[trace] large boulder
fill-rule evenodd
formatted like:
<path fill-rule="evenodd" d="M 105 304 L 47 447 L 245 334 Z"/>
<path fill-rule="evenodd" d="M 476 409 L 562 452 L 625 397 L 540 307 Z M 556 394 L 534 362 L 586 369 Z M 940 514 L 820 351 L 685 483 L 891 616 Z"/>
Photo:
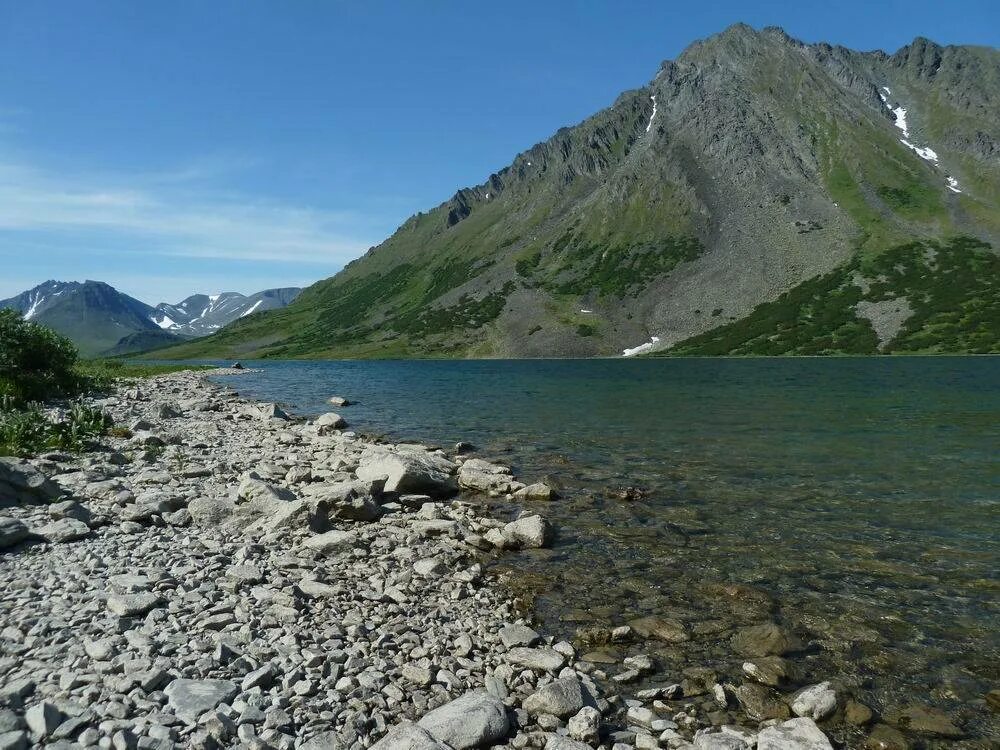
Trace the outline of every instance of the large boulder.
<path fill-rule="evenodd" d="M 496 744 L 507 735 L 510 729 L 509 720 L 504 703 L 498 698 L 483 690 L 468 693 L 428 713 L 418 721 L 418 725 L 438 740 L 457 750 L 490 746 Z"/>
<path fill-rule="evenodd" d="M 520 483 L 515 481 L 508 467 L 491 463 L 481 459 L 472 458 L 464 462 L 458 470 L 458 482 L 460 487 L 474 490 L 485 493 L 503 493 L 512 492 L 524 486 Z"/>
<path fill-rule="evenodd" d="M 374 481 L 365 481 L 361 480 L 329 483 L 317 483 L 303 487 L 303 494 L 308 497 L 323 502 L 328 509 L 328 516 L 339 520 L 374 521 L 381 517 L 384 511 L 377 501 L 382 496 L 382 478 Z"/>
<path fill-rule="evenodd" d="M 340 415 L 333 412 L 329 412 L 319 416 L 315 420 L 315 424 L 320 435 L 325 435 L 343 428 L 347 426 L 346 422 Z"/>
<path fill-rule="evenodd" d="M 301 512 L 301 508 L 296 505 L 297 495 L 289 489 L 271 484 L 253 476 L 248 476 L 243 478 L 239 486 L 231 520 L 234 525 L 246 529 L 252 526 L 259 528 L 266 524 L 269 520 L 285 518 L 289 513 Z"/>
<path fill-rule="evenodd" d="M 47 478 L 30 463 L 22 459 L 13 457 L 0 457 L 0 507 L 9 507 L 20 504 L 45 503 L 56 500 L 63 492 L 58 484 Z"/>
<path fill-rule="evenodd" d="M 535 648 L 521 647 L 516 647 L 509 650 L 506 657 L 507 661 L 513 664 L 540 672 L 556 672 L 562 668 L 566 661 L 566 657 L 558 651 L 548 647 Z"/>
<path fill-rule="evenodd" d="M 553 534 L 551 527 L 545 519 L 538 515 L 525 516 L 507 524 L 502 531 L 503 547 L 510 549 L 542 548 L 550 545 Z"/>
<path fill-rule="evenodd" d="M 761 731 L 757 738 L 757 750 L 832 750 L 832 746 L 829 740 L 812 719 L 802 717 L 789 720 L 779 724 L 768 727 Z"/>
<path fill-rule="evenodd" d="M 365 449 L 360 457 L 356 475 L 360 480 L 373 480 L 386 477 L 384 491 L 399 493 L 420 493 L 436 496 L 447 496 L 457 491 L 457 482 L 455 477 L 456 465 L 448 459 L 421 446 L 400 445 L 392 448 L 385 446 L 372 446 Z"/>
<path fill-rule="evenodd" d="M 29 533 L 28 528 L 23 522 L 18 519 L 4 516 L 0 516 L 0 551 L 14 545 L 25 539 Z"/>
<path fill-rule="evenodd" d="M 254 407 L 255 415 L 264 420 L 277 419 L 285 421 L 290 419 L 289 415 L 275 403 L 261 403 Z"/>
<path fill-rule="evenodd" d="M 549 714 L 565 719 L 577 713 L 586 705 L 593 705 L 594 701 L 590 693 L 578 679 L 570 678 L 565 678 L 546 684 L 524 700 L 523 707 L 530 715 Z"/>

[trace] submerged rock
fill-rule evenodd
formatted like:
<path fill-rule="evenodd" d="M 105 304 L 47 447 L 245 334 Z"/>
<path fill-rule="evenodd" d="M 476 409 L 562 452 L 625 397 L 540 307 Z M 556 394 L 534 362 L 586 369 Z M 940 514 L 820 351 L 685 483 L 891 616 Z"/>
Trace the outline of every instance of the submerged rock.
<path fill-rule="evenodd" d="M 864 746 L 865 750 L 908 750 L 909 746 L 904 735 L 896 729 L 884 724 L 879 724 L 874 727 L 865 740 Z"/>
<path fill-rule="evenodd" d="M 629 625 L 636 634 L 643 638 L 654 638 L 671 643 L 678 643 L 690 640 L 690 636 L 683 623 L 676 619 L 657 616 L 649 616 L 630 620 Z"/>
<path fill-rule="evenodd" d="M 799 649 L 801 645 L 797 639 L 776 623 L 771 622 L 741 629 L 732 638 L 731 643 L 735 651 L 744 656 L 758 657 L 771 656 L 780 656 Z"/>
<path fill-rule="evenodd" d="M 944 712 L 928 706 L 918 705 L 912 705 L 901 709 L 887 712 L 885 717 L 888 722 L 900 728 L 923 734 L 954 738 L 961 737 L 963 733 Z"/>

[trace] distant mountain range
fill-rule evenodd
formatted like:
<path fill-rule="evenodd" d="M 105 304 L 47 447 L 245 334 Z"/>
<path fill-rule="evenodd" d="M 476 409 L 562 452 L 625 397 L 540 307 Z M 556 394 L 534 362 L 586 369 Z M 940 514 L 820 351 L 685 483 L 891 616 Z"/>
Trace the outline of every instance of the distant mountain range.
<path fill-rule="evenodd" d="M 169 349 L 166 356 L 375 357 L 397 356 L 510 357 L 734 353 L 1000 352 L 1000 51 L 986 47 L 942 46 L 920 37 L 893 54 L 798 42 L 779 29 L 737 25 L 688 47 L 676 60 L 664 62 L 647 86 L 621 94 L 612 106 L 515 156 L 511 164 L 438 206 L 409 218 L 393 235 L 333 277 L 310 286 L 291 305 L 235 321 L 212 336 Z"/>
<path fill-rule="evenodd" d="M 196 294 L 175 305 L 163 303 L 153 307 L 98 281 L 68 282 L 50 280 L 12 298 L 0 301 L 0 308 L 14 308 L 26 318 L 49 326 L 70 338 L 85 356 L 129 354 L 184 341 L 212 333 L 235 320 L 261 311 L 278 309 L 293 301 L 301 290 L 297 288 L 270 289 L 248 296 L 233 292 L 211 295 Z"/>

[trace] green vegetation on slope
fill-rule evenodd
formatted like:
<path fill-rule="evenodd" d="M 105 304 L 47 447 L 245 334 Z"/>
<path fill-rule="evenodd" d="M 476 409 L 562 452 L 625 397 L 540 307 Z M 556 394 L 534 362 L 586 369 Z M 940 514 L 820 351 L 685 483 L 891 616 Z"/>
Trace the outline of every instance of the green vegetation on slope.
<path fill-rule="evenodd" d="M 904 300 L 912 311 L 882 350 L 889 352 L 949 352 L 1000 353 L 1000 259 L 986 243 L 965 236 L 941 242 L 923 241 L 901 244 L 879 254 L 856 260 L 828 274 L 807 281 L 781 295 L 777 300 L 760 305 L 747 317 L 681 342 L 660 356 L 693 355 L 789 355 L 876 354 L 879 341 L 869 321 L 857 314 L 858 303 Z"/>

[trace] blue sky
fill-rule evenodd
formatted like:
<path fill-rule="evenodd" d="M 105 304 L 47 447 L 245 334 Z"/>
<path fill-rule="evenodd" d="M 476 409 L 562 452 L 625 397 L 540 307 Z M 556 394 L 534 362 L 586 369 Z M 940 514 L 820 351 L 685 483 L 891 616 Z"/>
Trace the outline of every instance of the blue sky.
<path fill-rule="evenodd" d="M 0 299 L 49 279 L 101 279 L 149 303 L 178 300 L 191 293 L 302 285 L 327 276 L 390 234 L 407 216 L 445 201 L 459 186 L 478 183 L 526 147 L 610 104 L 620 91 L 647 83 L 662 60 L 675 57 L 686 45 L 740 20 L 755 26 L 780 25 L 797 38 L 893 51 L 922 34 L 942 43 L 998 44 L 1000 3 L 993 2 L 700 2 L 502 2 L 234 0 L 150 2 L 0 1 Z"/>

